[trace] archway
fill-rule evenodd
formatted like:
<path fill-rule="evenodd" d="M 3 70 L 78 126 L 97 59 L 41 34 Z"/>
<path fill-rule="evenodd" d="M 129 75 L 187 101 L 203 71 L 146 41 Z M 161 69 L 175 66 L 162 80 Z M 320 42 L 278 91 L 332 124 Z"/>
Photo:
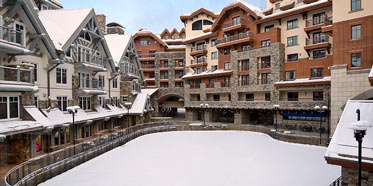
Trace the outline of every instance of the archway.
<path fill-rule="evenodd" d="M 180 95 L 176 94 L 167 94 L 169 95 L 165 95 L 159 98 L 158 102 L 158 106 L 159 114 L 165 117 L 176 117 L 180 119 L 184 119 L 185 118 L 184 101 L 184 97 Z"/>

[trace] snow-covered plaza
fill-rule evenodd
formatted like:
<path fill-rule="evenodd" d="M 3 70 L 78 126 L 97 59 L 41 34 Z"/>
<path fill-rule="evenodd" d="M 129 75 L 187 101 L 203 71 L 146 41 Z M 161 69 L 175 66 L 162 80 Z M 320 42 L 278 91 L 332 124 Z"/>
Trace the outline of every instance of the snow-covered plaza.
<path fill-rule="evenodd" d="M 328 185 L 341 175 L 340 167 L 328 165 L 324 159 L 326 148 L 306 145 L 293 144 L 277 141 L 264 134 L 250 132 L 224 131 L 215 131 L 213 132 L 175 132 L 161 133 L 143 136 L 77 167 L 41 184 L 43 186 L 85 185 L 96 186 L 201 186 L 249 186 L 317 186 Z"/>

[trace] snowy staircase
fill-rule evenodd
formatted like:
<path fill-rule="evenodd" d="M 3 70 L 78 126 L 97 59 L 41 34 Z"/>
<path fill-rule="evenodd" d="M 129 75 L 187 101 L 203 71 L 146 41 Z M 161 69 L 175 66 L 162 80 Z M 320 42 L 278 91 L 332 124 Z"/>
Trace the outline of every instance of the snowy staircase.
<path fill-rule="evenodd" d="M 341 177 L 339 177 L 339 178 L 329 185 L 330 186 L 341 186 L 342 184 Z"/>

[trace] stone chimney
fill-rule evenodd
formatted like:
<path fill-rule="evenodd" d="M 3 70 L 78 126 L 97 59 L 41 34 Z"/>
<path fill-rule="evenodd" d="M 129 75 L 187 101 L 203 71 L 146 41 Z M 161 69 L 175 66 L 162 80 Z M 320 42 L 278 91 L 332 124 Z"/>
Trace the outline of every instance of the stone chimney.
<path fill-rule="evenodd" d="M 97 15 L 96 16 L 96 17 L 98 24 L 99 27 L 104 34 L 106 34 L 106 16 L 103 14 L 99 14 Z"/>
<path fill-rule="evenodd" d="M 108 22 L 106 29 L 107 27 L 107 33 L 110 34 L 115 34 L 124 35 L 125 33 L 125 27 L 120 24 L 116 22 L 110 22 L 109 24 Z"/>

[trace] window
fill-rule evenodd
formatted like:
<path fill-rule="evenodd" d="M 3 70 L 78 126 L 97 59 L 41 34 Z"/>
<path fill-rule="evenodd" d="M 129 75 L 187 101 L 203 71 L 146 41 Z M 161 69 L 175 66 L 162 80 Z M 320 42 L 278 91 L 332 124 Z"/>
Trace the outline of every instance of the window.
<path fill-rule="evenodd" d="M 151 41 L 149 40 L 141 40 L 140 43 L 141 46 L 146 46 L 151 45 Z"/>
<path fill-rule="evenodd" d="M 323 101 L 323 92 L 321 91 L 317 91 L 313 92 L 313 101 Z"/>
<path fill-rule="evenodd" d="M 271 101 L 271 93 L 265 93 L 265 101 Z"/>
<path fill-rule="evenodd" d="M 271 31 L 269 30 L 275 27 L 273 26 L 275 25 L 268 25 L 267 27 L 266 25 L 264 31 L 267 32 Z"/>
<path fill-rule="evenodd" d="M 230 53 L 230 48 L 225 48 L 224 51 L 224 55 L 229 55 Z"/>
<path fill-rule="evenodd" d="M 218 59 L 218 52 L 216 51 L 214 52 L 212 52 L 211 55 L 211 59 Z"/>
<path fill-rule="evenodd" d="M 98 82 L 98 88 L 99 88 L 103 89 L 105 86 L 105 76 L 101 76 L 100 74 Z"/>
<path fill-rule="evenodd" d="M 243 45 L 242 47 L 242 51 L 249 51 L 250 49 L 250 45 Z"/>
<path fill-rule="evenodd" d="M 16 30 L 15 37 L 15 42 L 23 46 L 27 45 L 26 44 L 26 28 L 24 24 L 20 22 L 15 22 L 14 26 L 15 32 Z"/>
<path fill-rule="evenodd" d="M 356 39 L 360 39 L 361 37 L 361 25 L 355 25 L 351 27 L 351 39 L 355 40 Z"/>
<path fill-rule="evenodd" d="M 213 95 L 213 100 L 216 101 L 220 101 L 220 95 Z"/>
<path fill-rule="evenodd" d="M 351 0 L 351 11 L 354 11 L 361 10 L 361 0 Z"/>
<path fill-rule="evenodd" d="M 216 39 L 212 39 L 211 42 L 211 47 L 213 47 L 217 45 L 217 40 Z"/>
<path fill-rule="evenodd" d="M 325 58 L 326 54 L 326 50 L 324 49 L 320 50 L 317 50 L 313 51 L 313 59 L 324 58 Z"/>
<path fill-rule="evenodd" d="M 197 101 L 198 101 L 202 100 L 200 99 L 200 95 L 197 95 Z"/>
<path fill-rule="evenodd" d="M 249 61 L 250 60 L 242 60 L 241 63 L 241 71 L 245 71 L 249 70 L 249 64 L 250 66 Z"/>
<path fill-rule="evenodd" d="M 267 57 L 261 57 L 260 59 L 260 63 L 258 67 L 258 69 L 266 69 L 271 67 L 271 57 L 269 56 L 265 56 Z"/>
<path fill-rule="evenodd" d="M 241 78 L 241 86 L 245 86 L 249 85 L 249 80 L 250 82 L 249 77 L 249 75 L 242 75 Z"/>
<path fill-rule="evenodd" d="M 316 33 L 314 33 L 313 36 L 313 42 L 312 40 L 313 44 L 315 44 L 322 43 L 327 41 L 326 38 L 327 40 L 326 36 L 327 37 L 324 33 L 318 32 Z"/>
<path fill-rule="evenodd" d="M 211 68 L 212 72 L 216 71 L 218 66 L 216 65 L 215 65 L 211 66 Z"/>
<path fill-rule="evenodd" d="M 85 40 L 89 42 L 91 41 L 91 35 L 87 32 L 82 32 L 79 36 L 79 38 Z"/>
<path fill-rule="evenodd" d="M 68 100 L 66 96 L 57 96 L 57 105 L 58 109 L 62 111 L 63 112 L 67 111 L 68 104 Z"/>
<path fill-rule="evenodd" d="M 91 110 L 91 97 L 82 97 L 78 98 L 80 99 L 80 108 L 83 110 Z"/>
<path fill-rule="evenodd" d="M 326 14 L 324 13 L 317 13 L 319 14 L 314 14 L 313 17 L 313 25 L 316 25 L 324 23 L 326 19 Z"/>
<path fill-rule="evenodd" d="M 80 60 L 80 62 L 90 62 L 90 57 L 92 53 L 91 49 L 80 45 L 78 47 L 78 60 Z"/>
<path fill-rule="evenodd" d="M 163 74 L 163 78 L 162 76 L 161 79 L 168 79 L 168 71 L 165 71 L 161 74 Z"/>
<path fill-rule="evenodd" d="M 0 119 L 8 119 L 19 118 L 19 97 L 17 96 L 0 96 Z"/>
<path fill-rule="evenodd" d="M 295 71 L 286 71 L 285 80 L 295 80 L 296 76 L 295 73 L 296 75 Z"/>
<path fill-rule="evenodd" d="M 287 61 L 289 62 L 298 61 L 298 54 L 291 54 L 287 55 Z"/>
<path fill-rule="evenodd" d="M 231 78 L 232 77 L 228 76 L 224 78 L 224 82 L 222 82 L 221 87 L 230 87 L 230 82 Z"/>
<path fill-rule="evenodd" d="M 287 29 L 291 29 L 298 28 L 298 20 L 296 19 L 292 20 L 289 20 L 287 23 Z"/>
<path fill-rule="evenodd" d="M 297 0 L 297 3 L 302 3 L 304 1 L 302 0 Z"/>
<path fill-rule="evenodd" d="M 202 74 L 200 73 L 204 72 L 205 69 L 202 67 L 198 68 L 197 69 L 197 74 Z"/>
<path fill-rule="evenodd" d="M 112 97 L 113 101 L 113 105 L 117 106 L 118 108 L 119 106 L 119 104 L 118 97 Z"/>
<path fill-rule="evenodd" d="M 288 101 L 298 101 L 298 92 L 288 92 Z"/>
<path fill-rule="evenodd" d="M 195 22 L 192 24 L 192 30 L 202 30 L 202 20 L 199 20 Z"/>
<path fill-rule="evenodd" d="M 78 73 L 79 77 L 79 87 L 82 88 L 90 88 L 90 84 L 91 82 L 90 78 L 90 74 L 80 72 Z"/>
<path fill-rule="evenodd" d="M 170 39 L 169 38 L 168 34 L 167 36 L 166 34 L 164 38 L 166 39 L 164 40 L 166 40 Z"/>
<path fill-rule="evenodd" d="M 59 84 L 67 84 L 67 71 L 66 69 L 58 68 L 56 70 L 56 83 Z"/>
<path fill-rule="evenodd" d="M 107 107 L 106 106 L 106 101 L 104 96 L 100 96 L 99 99 L 99 105 L 103 108 Z"/>
<path fill-rule="evenodd" d="M 65 56 L 67 58 L 72 58 L 72 49 L 71 48 L 67 50 Z"/>
<path fill-rule="evenodd" d="M 354 53 L 356 54 L 351 54 L 351 67 L 361 67 L 361 53 Z"/>
<path fill-rule="evenodd" d="M 275 6 L 275 8 L 276 10 L 280 8 L 280 3 L 276 3 Z"/>
<path fill-rule="evenodd" d="M 241 24 L 240 17 L 234 17 L 232 20 L 233 25 L 232 26 L 238 25 Z"/>
<path fill-rule="evenodd" d="M 254 101 L 254 94 L 246 94 L 246 101 Z"/>
<path fill-rule="evenodd" d="M 321 68 L 313 68 L 315 69 L 311 69 L 311 78 L 322 78 L 323 76 L 323 69 Z"/>
<path fill-rule="evenodd" d="M 44 4 L 41 5 L 41 10 L 48 10 L 48 6 Z"/>
<path fill-rule="evenodd" d="M 149 53 L 150 57 L 155 57 L 155 55 L 156 51 L 150 51 Z"/>
<path fill-rule="evenodd" d="M 227 70 L 231 70 L 231 63 L 229 62 L 225 63 L 224 64 L 224 69 Z"/>
<path fill-rule="evenodd" d="M 213 25 L 213 22 L 212 22 L 208 20 L 203 20 L 203 25 Z"/>
<path fill-rule="evenodd" d="M 118 80 L 119 79 L 115 78 L 113 80 L 113 88 L 118 88 Z"/>
<path fill-rule="evenodd" d="M 268 84 L 270 83 L 271 79 L 271 74 L 269 73 L 261 73 L 263 74 L 259 74 L 258 77 L 258 83 L 263 85 Z"/>
<path fill-rule="evenodd" d="M 293 37 L 289 37 L 288 36 L 287 41 L 288 46 L 291 46 L 298 45 L 298 36 L 291 36 Z"/>
<path fill-rule="evenodd" d="M 264 47 L 269 47 L 271 43 L 271 40 L 266 40 L 261 42 L 263 48 Z"/>
<path fill-rule="evenodd" d="M 177 77 L 178 78 L 182 78 L 184 75 L 184 71 L 176 71 Z"/>

